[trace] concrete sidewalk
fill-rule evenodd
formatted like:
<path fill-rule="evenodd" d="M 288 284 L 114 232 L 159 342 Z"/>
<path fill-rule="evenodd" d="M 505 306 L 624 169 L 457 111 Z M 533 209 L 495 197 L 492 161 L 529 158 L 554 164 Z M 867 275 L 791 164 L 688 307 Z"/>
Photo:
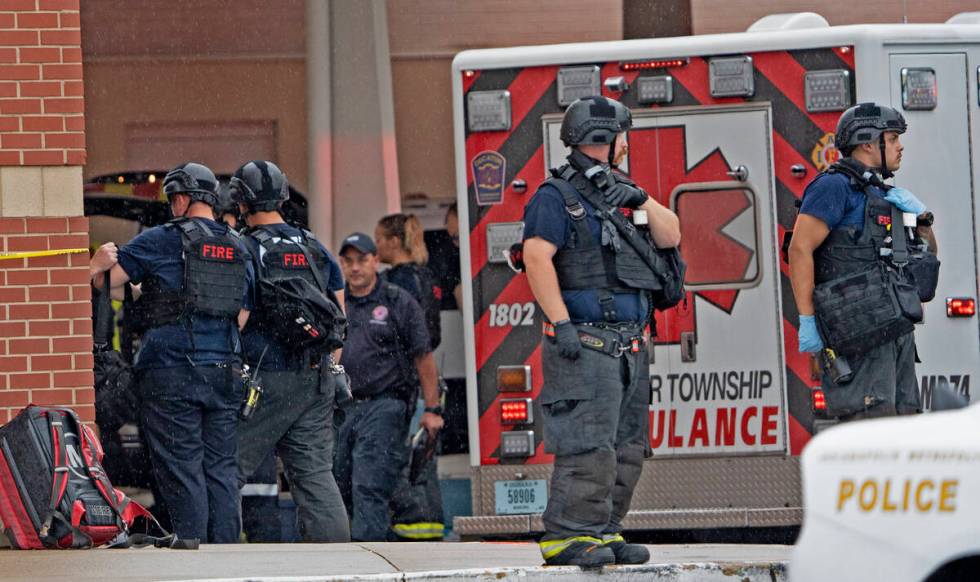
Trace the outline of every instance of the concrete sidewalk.
<path fill-rule="evenodd" d="M 608 582 L 615 580 L 727 581 L 784 580 L 791 546 L 761 545 L 665 545 L 649 546 L 653 557 L 650 563 L 642 566 L 607 567 L 600 572 L 586 572 L 576 567 L 543 567 L 536 543 L 396 543 L 207 545 L 196 551 L 180 551 L 149 548 L 137 549 L 62 551 L 28 551 L 0 550 L 0 580 L 44 582 L 65 581 L 93 582 L 106 580 L 125 582 L 205 580 L 299 582 L 346 580 L 453 580 L 522 581 L 566 579 L 573 580 L 601 579 Z"/>

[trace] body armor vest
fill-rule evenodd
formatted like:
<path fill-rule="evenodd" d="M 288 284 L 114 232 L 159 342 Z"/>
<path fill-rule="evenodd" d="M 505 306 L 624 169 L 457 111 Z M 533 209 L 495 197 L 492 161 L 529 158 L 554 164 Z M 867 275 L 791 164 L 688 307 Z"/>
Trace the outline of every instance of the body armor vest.
<path fill-rule="evenodd" d="M 318 246 L 309 243 L 316 238 L 311 232 L 302 229 L 302 240 L 297 242 L 260 227 L 247 234 L 257 240 L 263 249 L 260 259 L 262 268 L 259 276 L 264 279 L 273 281 L 296 277 L 302 278 L 322 291 L 327 291 L 321 288 L 312 270 L 317 268 L 322 272 L 327 263 L 327 258 Z M 307 257 L 311 258 L 314 264 L 310 265 Z"/>
<path fill-rule="evenodd" d="M 814 254 L 815 285 L 813 296 L 818 324 L 827 346 L 847 356 L 859 356 L 874 348 L 912 331 L 914 323 L 922 320 L 922 309 L 916 289 L 905 273 L 908 258 L 901 212 L 890 203 L 874 193 L 869 182 L 848 159 L 831 166 L 829 173 L 843 173 L 849 177 L 852 186 L 865 192 L 865 202 L 863 228 L 859 234 L 855 225 L 834 228 Z"/>
<path fill-rule="evenodd" d="M 181 233 L 184 273 L 181 291 L 165 288 L 159 278 L 150 276 L 143 282 L 141 297 L 134 303 L 131 317 L 136 321 L 135 328 L 144 330 L 150 328 L 175 323 L 184 316 L 193 313 L 231 319 L 237 317 L 241 309 L 245 289 L 247 268 L 239 235 L 229 228 L 225 234 L 215 234 L 204 222 L 189 218 L 178 218 L 166 224 L 163 228 L 179 228 Z"/>
<path fill-rule="evenodd" d="M 558 250 L 553 259 L 561 289 L 566 290 L 598 289 L 613 292 L 658 291 L 662 289 L 665 269 L 654 270 L 635 247 L 617 236 L 614 226 L 602 224 L 610 219 L 600 216 L 601 211 L 619 212 L 602 203 L 602 194 L 594 184 L 568 164 L 552 172 L 554 177 L 547 182 L 556 187 L 563 195 L 573 226 L 570 240 L 564 247 Z M 587 213 L 573 193 L 573 189 L 584 197 L 596 210 L 596 218 L 601 222 L 602 239 L 609 238 L 605 245 L 596 240 L 589 228 Z M 646 230 L 639 230 L 623 218 L 624 223 L 649 247 L 653 257 L 653 245 Z"/>

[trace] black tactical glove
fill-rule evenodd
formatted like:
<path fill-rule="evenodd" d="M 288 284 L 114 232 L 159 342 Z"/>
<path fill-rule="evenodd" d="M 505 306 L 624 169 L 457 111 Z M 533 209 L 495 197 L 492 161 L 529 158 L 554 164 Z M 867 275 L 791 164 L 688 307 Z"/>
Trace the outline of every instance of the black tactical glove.
<path fill-rule="evenodd" d="M 560 356 L 571 360 L 575 360 L 579 357 L 581 349 L 581 345 L 577 329 L 568 319 L 559 323 L 554 326 L 555 338 Z"/>
<path fill-rule="evenodd" d="M 607 203 L 616 208 L 622 207 L 636 209 L 648 200 L 648 196 L 642 189 L 620 182 L 618 182 L 613 185 L 604 191 L 604 198 Z"/>

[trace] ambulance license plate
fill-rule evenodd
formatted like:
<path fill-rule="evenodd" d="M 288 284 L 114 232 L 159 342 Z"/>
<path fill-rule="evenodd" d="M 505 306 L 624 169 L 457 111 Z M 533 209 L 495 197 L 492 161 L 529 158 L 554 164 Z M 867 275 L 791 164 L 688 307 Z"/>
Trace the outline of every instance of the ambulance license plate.
<path fill-rule="evenodd" d="M 495 510 L 497 515 L 542 513 L 545 509 L 547 504 L 547 480 L 517 480 L 513 481 L 495 481 Z"/>

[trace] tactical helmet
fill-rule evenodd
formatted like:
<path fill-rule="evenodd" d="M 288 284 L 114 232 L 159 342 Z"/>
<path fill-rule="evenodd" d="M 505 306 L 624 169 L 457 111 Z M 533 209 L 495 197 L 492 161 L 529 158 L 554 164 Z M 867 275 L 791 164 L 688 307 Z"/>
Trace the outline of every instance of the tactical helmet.
<path fill-rule="evenodd" d="M 907 124 L 901 113 L 891 107 L 869 102 L 857 105 L 846 110 L 841 116 L 838 122 L 835 137 L 835 145 L 840 152 L 846 156 L 859 144 L 876 142 L 884 131 L 893 131 L 902 135 L 907 129 Z"/>
<path fill-rule="evenodd" d="M 230 187 L 227 183 L 221 183 L 219 186 L 217 203 L 214 208 L 216 214 L 219 220 L 223 215 L 230 214 L 238 218 L 239 212 L 239 208 L 238 203 L 232 197 Z"/>
<path fill-rule="evenodd" d="M 560 137 L 565 146 L 612 144 L 619 133 L 629 130 L 632 124 L 631 114 L 628 108 L 619 102 L 602 96 L 592 96 L 579 99 L 568 106 L 563 119 L 560 131 Z"/>
<path fill-rule="evenodd" d="M 274 163 L 266 161 L 250 161 L 239 168 L 234 174 L 229 183 L 232 198 L 237 202 L 245 203 L 251 211 L 274 211 L 279 209 L 285 201 L 289 199 L 289 188 L 286 176 Z"/>
<path fill-rule="evenodd" d="M 193 162 L 188 162 L 175 167 L 164 176 L 163 188 L 169 202 L 175 194 L 181 193 L 189 195 L 191 200 L 203 202 L 213 207 L 218 204 L 218 181 L 213 172 L 207 167 L 201 164 Z"/>

